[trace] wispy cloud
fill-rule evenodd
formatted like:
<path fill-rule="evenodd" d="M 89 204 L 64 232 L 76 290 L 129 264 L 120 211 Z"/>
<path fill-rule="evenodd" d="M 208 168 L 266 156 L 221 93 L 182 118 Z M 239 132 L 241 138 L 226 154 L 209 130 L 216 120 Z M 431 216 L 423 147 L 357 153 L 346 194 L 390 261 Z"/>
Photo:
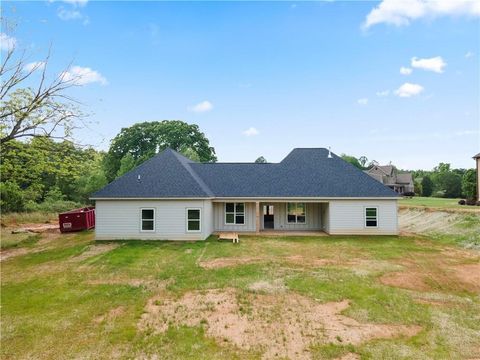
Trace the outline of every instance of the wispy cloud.
<path fill-rule="evenodd" d="M 213 105 L 210 101 L 206 100 L 188 108 L 190 110 L 188 111 L 196 112 L 198 113 L 211 111 L 213 109 Z"/>
<path fill-rule="evenodd" d="M 361 98 L 357 100 L 357 102 L 359 105 L 363 105 L 364 106 L 368 104 L 368 98 Z"/>
<path fill-rule="evenodd" d="M 43 61 L 38 61 L 36 62 L 32 62 L 25 65 L 23 69 L 27 72 L 31 72 L 37 70 L 43 70 L 45 67 L 46 63 Z"/>
<path fill-rule="evenodd" d="M 432 71 L 438 73 L 442 73 L 447 64 L 440 55 L 436 57 L 420 59 L 422 58 L 413 57 L 411 60 L 411 65 L 412 67 L 422 69 L 428 71 Z"/>
<path fill-rule="evenodd" d="M 57 15 L 61 20 L 65 21 L 74 20 L 78 20 L 83 18 L 83 16 L 80 12 L 80 11 L 73 9 L 67 9 L 63 7 L 59 7 L 57 10 Z"/>
<path fill-rule="evenodd" d="M 411 68 L 405 67 L 402 66 L 400 69 L 400 74 L 405 75 L 409 75 L 411 74 L 413 70 Z"/>
<path fill-rule="evenodd" d="M 419 94 L 424 91 L 424 87 L 418 84 L 409 83 L 405 83 L 399 87 L 395 92 L 396 95 L 400 97 L 411 97 Z"/>
<path fill-rule="evenodd" d="M 244 131 L 243 132 L 244 135 L 248 137 L 255 136 L 259 134 L 259 132 L 255 127 L 251 127 L 249 128 Z"/>
<path fill-rule="evenodd" d="M 75 7 L 81 7 L 85 6 L 88 2 L 90 0 L 61 0 L 64 2 L 73 5 Z"/>
<path fill-rule="evenodd" d="M 365 30 L 374 25 L 383 23 L 398 26 L 404 26 L 409 25 L 412 21 L 423 18 L 432 18 L 444 16 L 461 16 L 476 17 L 480 16 L 480 1 L 464 0 L 439 1 L 437 0 L 384 0 L 369 12 L 362 26 Z"/>
<path fill-rule="evenodd" d="M 471 51 L 467 51 L 469 52 L 466 52 L 464 56 L 468 59 L 474 56 L 474 53 Z"/>
<path fill-rule="evenodd" d="M 85 7 L 89 0 L 63 0 L 62 2 L 69 5 L 63 6 L 59 6 L 57 9 L 57 15 L 61 20 L 66 21 L 72 21 L 77 20 L 82 21 L 83 25 L 89 24 L 89 17 L 83 14 L 80 9 L 81 8 Z"/>
<path fill-rule="evenodd" d="M 0 33 L 0 49 L 4 51 L 8 51 L 12 50 L 15 46 L 17 41 L 16 40 L 15 38 L 10 36 L 5 33 Z"/>
<path fill-rule="evenodd" d="M 382 90 L 384 91 L 380 91 L 376 92 L 376 95 L 379 97 L 385 97 L 389 95 L 390 91 L 391 90 Z"/>
<path fill-rule="evenodd" d="M 70 69 L 60 74 L 63 81 L 71 81 L 77 85 L 86 85 L 92 83 L 98 83 L 102 85 L 107 85 L 108 83 L 105 77 L 98 72 L 88 67 L 72 66 Z"/>

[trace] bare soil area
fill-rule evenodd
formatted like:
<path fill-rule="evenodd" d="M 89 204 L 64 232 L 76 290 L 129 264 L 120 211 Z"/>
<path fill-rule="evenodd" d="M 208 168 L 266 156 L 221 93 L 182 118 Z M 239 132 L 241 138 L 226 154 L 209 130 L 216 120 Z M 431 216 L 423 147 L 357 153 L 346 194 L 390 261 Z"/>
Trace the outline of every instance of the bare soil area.
<path fill-rule="evenodd" d="M 219 343 L 230 343 L 247 350 L 262 350 L 264 359 L 281 358 L 309 359 L 311 355 L 309 350 L 310 346 L 319 343 L 358 344 L 372 339 L 389 338 L 403 336 L 409 337 L 415 335 L 421 330 L 421 326 L 361 323 L 340 313 L 349 307 L 349 300 L 321 304 L 309 298 L 294 293 L 274 294 L 241 294 L 234 288 L 187 292 L 179 299 L 162 299 L 157 296 L 150 299 L 138 324 L 139 329 L 143 331 L 149 330 L 158 333 L 165 332 L 171 324 L 191 326 L 204 326 L 208 335 L 218 340 Z"/>
<path fill-rule="evenodd" d="M 467 233 L 472 230 L 460 225 L 466 216 L 473 217 L 478 217 L 480 222 L 480 212 L 475 212 L 465 213 L 453 211 L 443 211 L 427 209 L 420 209 L 404 208 L 399 211 L 399 224 L 401 231 L 409 233 L 425 234 L 430 233 L 455 234 Z"/>
<path fill-rule="evenodd" d="M 261 257 L 230 257 L 228 258 L 218 258 L 210 260 L 201 261 L 197 264 L 201 267 L 205 269 L 215 269 L 235 266 L 248 264 L 253 263 L 258 263 L 264 261 L 265 259 Z"/>

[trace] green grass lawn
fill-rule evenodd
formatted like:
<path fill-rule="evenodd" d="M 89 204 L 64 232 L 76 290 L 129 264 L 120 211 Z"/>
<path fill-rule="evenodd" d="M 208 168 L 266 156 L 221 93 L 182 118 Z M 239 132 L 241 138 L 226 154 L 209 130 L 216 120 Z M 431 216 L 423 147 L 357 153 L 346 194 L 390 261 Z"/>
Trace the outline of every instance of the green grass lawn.
<path fill-rule="evenodd" d="M 24 251 L 2 262 L 1 293 L 1 324 L 2 344 L 0 352 L 1 359 L 118 358 L 150 358 L 173 359 L 188 358 L 199 359 L 260 358 L 267 349 L 253 345 L 250 349 L 233 344 L 226 327 L 224 338 L 208 335 L 210 317 L 206 317 L 196 324 L 178 323 L 171 318 L 165 319 L 166 331 L 145 330 L 139 327 L 150 298 L 159 306 L 167 302 L 175 302 L 192 293 L 207 294 L 210 289 L 234 289 L 241 318 L 253 322 L 256 306 L 262 301 L 269 301 L 273 309 L 262 321 L 273 326 L 287 312 L 295 309 L 281 307 L 287 297 L 300 296 L 314 305 L 349 300 L 350 306 L 341 313 L 361 323 L 420 326 L 421 330 L 412 336 L 399 336 L 386 339 L 378 338 L 351 344 L 338 337 L 327 342 L 322 336 L 308 338 L 307 354 L 313 358 L 335 358 L 352 351 L 365 359 L 455 359 L 480 357 L 480 298 L 474 285 L 458 280 L 453 272 L 458 266 L 471 266 L 480 260 L 478 252 L 463 250 L 423 238 L 389 236 L 371 237 L 286 237 L 272 238 L 242 237 L 239 245 L 217 241 L 213 237 L 204 242 L 151 242 L 129 241 L 114 243 L 94 243 L 92 231 L 18 243 L 16 248 L 6 251 Z M 402 270 L 422 279 L 424 288 L 405 288 L 383 284 L 382 276 Z M 281 284 L 277 293 L 252 291 L 252 284 Z M 227 266 L 207 267 L 221 260 Z M 288 341 L 290 335 L 286 333 L 278 342 Z M 174 311 L 182 315 L 182 305 L 178 305 Z M 269 333 L 269 329 L 259 329 L 259 335 Z M 209 302 L 208 307 L 214 308 L 218 304 Z"/>
<path fill-rule="evenodd" d="M 423 207 L 434 208 L 457 209 L 464 209 L 479 210 L 480 212 L 480 207 L 468 206 L 463 205 L 458 205 L 458 201 L 461 199 L 434 198 L 432 197 L 414 197 L 412 198 L 404 198 L 398 201 L 400 206 L 408 206 Z"/>

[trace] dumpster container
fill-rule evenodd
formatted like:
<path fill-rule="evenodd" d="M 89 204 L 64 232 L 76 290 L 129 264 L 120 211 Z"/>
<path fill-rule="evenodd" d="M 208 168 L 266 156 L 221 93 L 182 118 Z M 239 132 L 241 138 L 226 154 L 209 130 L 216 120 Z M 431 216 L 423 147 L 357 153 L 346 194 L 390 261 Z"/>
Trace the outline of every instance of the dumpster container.
<path fill-rule="evenodd" d="M 95 227 L 95 207 L 84 207 L 86 208 L 81 208 L 62 213 L 59 214 L 59 225 L 61 233 L 68 232 L 79 231 L 84 230 L 91 229 Z"/>

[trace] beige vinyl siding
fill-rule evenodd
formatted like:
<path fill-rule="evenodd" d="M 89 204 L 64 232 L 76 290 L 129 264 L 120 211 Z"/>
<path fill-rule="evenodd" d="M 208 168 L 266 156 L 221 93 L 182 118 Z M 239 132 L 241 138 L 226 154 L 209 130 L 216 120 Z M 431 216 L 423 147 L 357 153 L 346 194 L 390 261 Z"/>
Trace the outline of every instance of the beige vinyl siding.
<path fill-rule="evenodd" d="M 214 227 L 214 231 L 224 231 L 247 232 L 256 232 L 256 216 L 255 203 L 251 202 L 245 202 L 245 224 L 241 225 L 225 224 L 225 203 L 221 202 L 213 202 Z"/>
<path fill-rule="evenodd" d="M 306 216 L 305 223 L 287 223 L 287 203 L 279 203 L 274 205 L 274 230 L 318 230 L 322 228 L 321 211 L 321 203 L 306 203 Z"/>
<path fill-rule="evenodd" d="M 146 240 L 202 240 L 208 237 L 212 233 L 211 218 L 211 200 L 96 200 L 96 221 L 95 234 L 97 240 L 135 239 Z M 186 212 L 188 208 L 196 208 L 201 209 L 201 232 L 187 232 Z M 155 209 L 155 231 L 151 232 L 142 232 L 140 229 L 141 208 L 151 208 Z"/>
<path fill-rule="evenodd" d="M 358 234 L 387 235 L 398 234 L 397 199 L 390 200 L 333 200 L 329 202 L 329 229 L 326 231 L 331 234 Z M 365 227 L 365 207 L 377 207 L 378 225 L 376 228 L 369 228 Z"/>

